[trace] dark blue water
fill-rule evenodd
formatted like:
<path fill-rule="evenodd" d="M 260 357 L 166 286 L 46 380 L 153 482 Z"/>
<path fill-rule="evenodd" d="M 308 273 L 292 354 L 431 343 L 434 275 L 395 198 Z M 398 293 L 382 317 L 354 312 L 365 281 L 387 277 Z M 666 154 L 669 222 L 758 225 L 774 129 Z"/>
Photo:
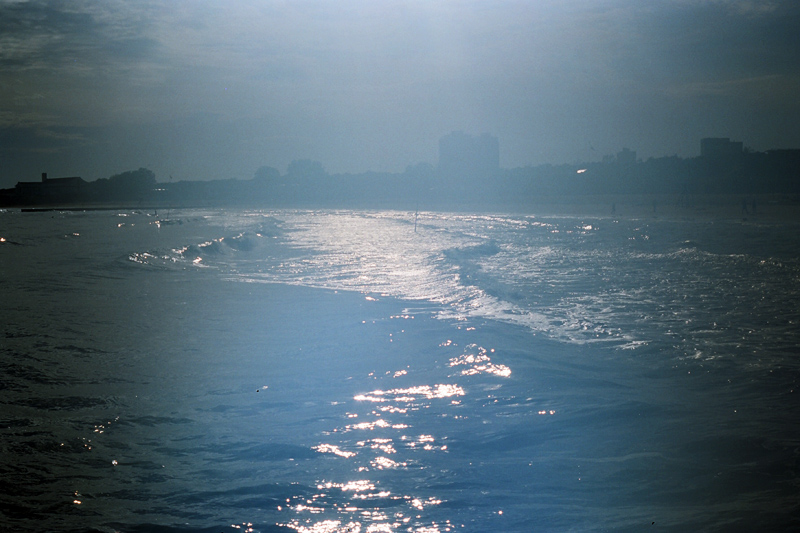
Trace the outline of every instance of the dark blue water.
<path fill-rule="evenodd" d="M 798 224 L 772 221 L 423 214 L 415 233 L 413 215 L 394 212 L 238 212 L 178 211 L 166 219 L 146 213 L 0 213 L 0 314 L 0 525 L 16 531 L 292 531 L 311 532 L 580 531 L 794 531 L 798 522 L 799 403 L 797 399 L 800 277 Z"/>

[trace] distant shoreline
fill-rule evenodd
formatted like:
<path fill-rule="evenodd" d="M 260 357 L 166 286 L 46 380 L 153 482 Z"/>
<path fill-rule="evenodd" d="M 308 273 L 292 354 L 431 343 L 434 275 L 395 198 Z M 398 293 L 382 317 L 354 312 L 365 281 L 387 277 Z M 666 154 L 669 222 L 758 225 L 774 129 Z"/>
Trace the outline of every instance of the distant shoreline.
<path fill-rule="evenodd" d="M 776 194 L 744 195 L 714 195 L 674 195 L 601 195 L 565 198 L 549 198 L 532 204 L 527 207 L 531 212 L 558 215 L 592 216 L 630 218 L 656 218 L 761 221 L 800 221 L 800 199 Z"/>
<path fill-rule="evenodd" d="M 482 206 L 472 202 L 445 201 L 433 206 L 431 202 L 421 202 L 418 208 L 420 212 L 430 211 L 453 212 L 499 212 L 549 216 L 585 216 L 609 218 L 664 218 L 763 221 L 800 220 L 800 198 L 776 194 L 740 195 L 735 194 L 723 195 L 716 194 L 679 196 L 675 195 L 587 195 L 542 196 L 530 202 L 503 205 L 488 203 Z M 127 205 L 123 204 L 97 205 L 78 204 L 6 206 L 2 208 L 31 213 L 63 211 L 75 212 L 86 211 L 137 211 L 141 212 L 176 211 L 187 209 L 251 209 L 255 210 L 322 209 L 391 210 L 405 211 L 417 209 L 404 204 L 372 206 L 364 205 L 355 202 L 348 205 L 299 202 L 293 205 L 274 205 L 255 203 L 250 204 L 244 203 L 170 206 L 160 205 Z"/>
<path fill-rule="evenodd" d="M 87 206 L 75 205 L 73 206 L 58 206 L 20 207 L 11 209 L 18 209 L 22 212 L 42 212 L 65 211 L 152 211 L 172 209 L 184 209 L 188 207 L 174 208 L 146 206 L 145 207 L 121 206 Z"/>

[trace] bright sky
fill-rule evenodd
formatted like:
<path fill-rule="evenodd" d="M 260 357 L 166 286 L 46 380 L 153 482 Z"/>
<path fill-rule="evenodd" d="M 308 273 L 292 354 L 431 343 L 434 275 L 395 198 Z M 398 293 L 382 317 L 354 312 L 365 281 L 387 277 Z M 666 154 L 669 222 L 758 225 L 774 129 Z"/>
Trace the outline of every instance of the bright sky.
<path fill-rule="evenodd" d="M 598 160 L 627 146 L 640 156 L 698 156 L 700 137 L 731 137 L 756 150 L 800 147 L 800 2 L 760 0 L 506 0 L 315 0 L 0 0 L 0 188 L 47 173 L 54 177 L 80 175 L 89 181 L 139 167 L 151 168 L 159 180 L 251 178 L 258 167 L 269 164 L 283 171 L 294 158 L 320 160 L 329 172 L 400 171 L 421 161 L 437 164 L 438 138 L 454 130 L 499 137 L 502 167 Z"/>

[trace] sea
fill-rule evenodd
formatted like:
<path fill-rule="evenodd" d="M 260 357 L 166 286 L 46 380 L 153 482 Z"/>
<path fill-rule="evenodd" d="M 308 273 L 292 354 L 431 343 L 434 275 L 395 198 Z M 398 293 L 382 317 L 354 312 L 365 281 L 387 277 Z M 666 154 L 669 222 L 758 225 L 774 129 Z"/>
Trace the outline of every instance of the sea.
<path fill-rule="evenodd" d="M 681 214 L 529 214 L 332 210 L 172 209 L 21 212 L 0 210 L 0 527 L 1 531 L 160 533 L 386 533 L 620 531 L 797 531 L 800 521 L 800 222 L 770 218 Z"/>

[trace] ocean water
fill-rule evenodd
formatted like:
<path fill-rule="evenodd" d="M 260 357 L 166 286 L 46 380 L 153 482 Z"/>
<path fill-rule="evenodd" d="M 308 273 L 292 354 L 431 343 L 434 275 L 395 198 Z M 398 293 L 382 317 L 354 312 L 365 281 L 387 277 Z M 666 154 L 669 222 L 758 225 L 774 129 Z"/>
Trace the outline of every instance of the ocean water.
<path fill-rule="evenodd" d="M 4 531 L 430 533 L 508 531 L 795 531 L 800 523 L 800 242 L 798 222 L 687 217 L 603 217 L 430 213 L 383 211 L 266 211 L 180 210 L 163 213 L 101 211 L 23 213 L 0 210 L 0 526 Z"/>

